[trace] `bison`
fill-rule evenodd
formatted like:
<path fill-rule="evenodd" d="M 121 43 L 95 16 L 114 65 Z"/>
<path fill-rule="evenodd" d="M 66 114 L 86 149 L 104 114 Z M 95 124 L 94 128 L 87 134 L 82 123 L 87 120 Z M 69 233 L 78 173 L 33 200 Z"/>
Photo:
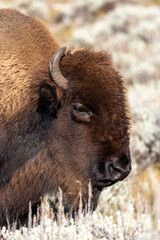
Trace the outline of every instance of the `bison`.
<path fill-rule="evenodd" d="M 11 9 L 1 9 L 0 14 L 0 225 L 6 224 L 6 214 L 10 222 L 18 216 L 21 220 L 28 210 L 28 205 L 31 200 L 32 207 L 37 205 L 44 194 L 57 192 L 58 186 L 62 189 L 66 205 L 70 212 L 77 209 L 79 203 L 78 196 L 81 187 L 83 207 L 88 197 L 88 182 L 90 178 L 92 189 L 92 207 L 96 208 L 99 196 L 103 189 L 127 177 L 131 169 L 131 163 L 129 147 L 129 136 L 130 122 L 125 83 L 121 76 L 112 65 L 110 57 L 105 51 L 93 51 L 86 48 L 78 49 L 72 52 L 60 46 L 49 31 L 39 19 L 21 14 L 18 10 Z"/>

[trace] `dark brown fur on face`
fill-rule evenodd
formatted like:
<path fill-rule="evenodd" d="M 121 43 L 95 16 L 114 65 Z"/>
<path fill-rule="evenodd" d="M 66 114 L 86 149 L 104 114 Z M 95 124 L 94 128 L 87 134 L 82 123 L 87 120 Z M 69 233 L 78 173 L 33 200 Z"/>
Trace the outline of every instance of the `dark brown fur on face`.
<path fill-rule="evenodd" d="M 103 188 L 125 178 L 130 172 L 129 139 L 129 117 L 125 89 L 125 84 L 121 77 L 112 66 L 110 58 L 106 52 L 95 52 L 85 49 L 81 49 L 71 53 L 67 52 L 60 62 L 60 68 L 63 75 L 68 81 L 68 88 L 64 90 L 55 85 L 51 78 L 49 71 L 49 64 L 53 55 L 60 47 L 40 20 L 26 16 L 13 9 L 0 10 L 0 70 L 1 74 L 0 83 L 0 225 L 6 224 L 6 211 L 10 221 L 14 220 L 16 216 L 21 216 L 27 212 L 29 201 L 35 206 L 44 194 L 57 192 L 58 187 L 61 187 L 65 197 L 65 202 L 70 211 L 78 207 L 78 194 L 81 187 L 83 203 L 87 202 L 88 194 L 88 183 L 90 178 L 93 189 L 93 209 L 96 208 L 99 195 Z"/>

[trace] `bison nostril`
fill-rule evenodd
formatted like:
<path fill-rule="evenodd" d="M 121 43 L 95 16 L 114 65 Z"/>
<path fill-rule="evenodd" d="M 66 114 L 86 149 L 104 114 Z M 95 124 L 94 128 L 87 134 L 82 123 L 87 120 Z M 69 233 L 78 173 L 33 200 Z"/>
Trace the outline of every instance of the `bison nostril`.
<path fill-rule="evenodd" d="M 103 165 L 103 169 L 102 168 L 99 170 L 101 170 L 101 176 L 102 177 L 98 178 L 97 184 L 94 186 L 103 188 L 109 186 L 110 186 L 118 181 L 120 181 L 127 177 L 131 170 L 131 162 L 130 158 L 124 155 L 119 158 L 111 158 L 110 160 L 106 161 L 105 160 L 105 165 Z M 102 169 L 103 171 L 102 173 Z"/>
<path fill-rule="evenodd" d="M 124 157 L 123 155 L 123 160 L 122 162 L 122 158 L 120 158 L 112 159 L 112 163 L 110 160 L 110 162 L 106 162 L 105 165 L 105 176 L 106 180 L 116 181 L 124 179 L 129 174 L 131 169 L 131 165 L 129 160 L 128 158 L 126 162 L 124 161 Z"/>
<path fill-rule="evenodd" d="M 111 163 L 108 167 L 108 169 L 110 173 L 111 177 L 112 175 L 116 175 L 116 177 L 120 177 L 121 175 L 121 171 L 117 168 L 114 167 L 114 164 Z"/>
<path fill-rule="evenodd" d="M 114 165 L 114 163 L 110 163 L 108 167 L 109 173 L 110 171 L 111 179 L 115 178 L 113 179 L 116 180 L 122 177 L 123 173 L 123 170 L 120 168 Z"/>
<path fill-rule="evenodd" d="M 108 167 L 109 168 L 109 172 L 112 174 L 114 171 L 114 169 L 111 163 Z"/>

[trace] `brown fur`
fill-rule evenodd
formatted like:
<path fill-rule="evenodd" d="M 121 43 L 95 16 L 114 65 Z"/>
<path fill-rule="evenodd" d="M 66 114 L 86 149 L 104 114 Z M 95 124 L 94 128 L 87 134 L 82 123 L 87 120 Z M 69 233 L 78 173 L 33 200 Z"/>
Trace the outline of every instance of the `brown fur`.
<path fill-rule="evenodd" d="M 104 163 L 109 158 L 129 154 L 129 123 L 128 110 L 124 82 L 121 77 L 112 66 L 110 58 L 106 52 L 93 52 L 87 49 L 81 49 L 72 53 L 68 52 L 62 59 L 60 65 L 62 73 L 69 81 L 68 89 L 64 91 L 55 86 L 50 77 L 49 70 L 49 64 L 53 55 L 60 47 L 40 20 L 26 16 L 13 9 L 0 10 L 0 70 L 1 74 L 0 81 L 0 224 L 6 224 L 5 216 L 7 211 L 11 221 L 17 216 L 23 215 L 28 209 L 28 203 L 37 204 L 42 196 L 46 193 L 56 192 L 59 185 L 64 192 L 66 204 L 71 210 L 78 206 L 77 196 L 81 185 L 84 203 L 87 199 L 87 190 L 89 178 L 94 188 L 96 180 L 103 175 Z M 88 123 L 82 123 L 75 121 L 72 117 L 72 103 L 81 103 L 87 106 L 93 113 L 92 120 Z M 95 209 L 100 192 L 93 188 L 93 204 Z"/>

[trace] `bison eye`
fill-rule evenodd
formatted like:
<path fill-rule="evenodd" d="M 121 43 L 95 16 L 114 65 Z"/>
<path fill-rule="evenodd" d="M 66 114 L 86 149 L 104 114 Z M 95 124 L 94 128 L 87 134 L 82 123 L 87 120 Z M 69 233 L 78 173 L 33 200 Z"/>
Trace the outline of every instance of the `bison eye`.
<path fill-rule="evenodd" d="M 87 112 L 83 107 L 79 107 L 75 106 L 74 109 L 76 111 L 79 113 L 84 114 L 88 113 Z"/>
<path fill-rule="evenodd" d="M 72 116 L 75 121 L 80 122 L 89 122 L 91 118 L 92 114 L 93 115 L 91 111 L 85 106 L 79 103 L 73 105 Z"/>

